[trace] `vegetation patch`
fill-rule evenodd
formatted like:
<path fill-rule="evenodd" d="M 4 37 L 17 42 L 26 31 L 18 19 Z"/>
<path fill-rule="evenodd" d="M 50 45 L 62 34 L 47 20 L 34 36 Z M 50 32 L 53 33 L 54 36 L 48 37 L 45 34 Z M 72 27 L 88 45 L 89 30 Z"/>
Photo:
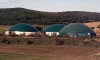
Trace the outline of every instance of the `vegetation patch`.
<path fill-rule="evenodd" d="M 39 55 L 29 55 L 17 54 L 5 53 L 0 53 L 0 60 L 47 60 L 51 57 Z"/>
<path fill-rule="evenodd" d="M 1 29 L 0 27 L 0 32 L 2 32 L 6 30 L 2 28 Z"/>
<path fill-rule="evenodd" d="M 97 47 L 95 48 L 100 47 L 100 40 L 99 42 L 100 37 L 96 37 L 90 38 L 86 36 L 82 37 L 73 38 L 66 36 L 49 36 L 45 35 L 39 36 L 35 35 L 37 36 L 31 36 L 33 35 L 29 36 L 21 36 L 13 35 L 9 36 L 5 35 L 1 35 L 0 41 L 0 45 L 4 44 L 5 46 L 5 44 L 14 45 L 51 45 L 52 46 L 57 45 L 61 45 L 74 46 L 89 47 Z"/>

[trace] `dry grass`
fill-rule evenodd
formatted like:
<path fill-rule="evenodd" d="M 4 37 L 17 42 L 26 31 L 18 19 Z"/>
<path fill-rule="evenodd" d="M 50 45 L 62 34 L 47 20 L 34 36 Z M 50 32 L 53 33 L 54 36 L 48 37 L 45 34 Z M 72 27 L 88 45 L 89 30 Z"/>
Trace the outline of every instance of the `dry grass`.
<path fill-rule="evenodd" d="M 4 32 L 5 31 L 11 26 L 9 25 L 0 25 L 0 32 Z"/>
<path fill-rule="evenodd" d="M 83 23 L 86 25 L 90 27 L 91 29 L 91 27 L 95 27 L 93 30 L 95 31 L 97 35 L 100 35 L 100 28 L 98 28 L 96 27 L 100 25 L 100 22 L 91 22 L 89 23 Z"/>

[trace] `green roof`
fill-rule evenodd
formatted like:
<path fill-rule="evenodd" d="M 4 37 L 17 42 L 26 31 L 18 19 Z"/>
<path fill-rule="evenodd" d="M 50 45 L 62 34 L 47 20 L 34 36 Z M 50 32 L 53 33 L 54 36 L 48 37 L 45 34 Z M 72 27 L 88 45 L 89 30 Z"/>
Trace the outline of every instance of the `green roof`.
<path fill-rule="evenodd" d="M 14 30 L 12 31 L 16 31 L 27 32 L 38 32 L 38 30 L 34 27 L 28 24 L 24 23 L 20 23 L 15 25 L 14 25 L 10 27 L 7 31 Z"/>
<path fill-rule="evenodd" d="M 69 33 L 77 32 L 86 33 L 95 33 L 92 29 L 85 25 L 81 23 L 70 23 L 72 24 L 67 25 L 63 28 L 62 29 L 60 32 L 61 34 L 64 33 L 62 34 L 66 33 L 64 34 Z"/>
<path fill-rule="evenodd" d="M 46 32 L 58 32 L 66 25 L 62 24 L 55 24 L 51 25 L 47 27 L 42 31 Z"/>

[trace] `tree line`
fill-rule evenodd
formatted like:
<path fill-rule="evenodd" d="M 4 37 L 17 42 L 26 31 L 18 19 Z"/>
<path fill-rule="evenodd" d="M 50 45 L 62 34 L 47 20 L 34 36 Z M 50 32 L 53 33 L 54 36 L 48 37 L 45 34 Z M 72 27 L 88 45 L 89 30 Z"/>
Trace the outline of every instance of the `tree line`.
<path fill-rule="evenodd" d="M 33 10 L 31 10 L 23 8 L 7 8 L 3 9 L 0 9 L 0 25 L 13 25 L 19 23 L 26 23 L 34 25 L 40 25 L 44 24 L 49 25 L 50 24 L 61 23 L 65 24 L 79 22 L 81 23 L 95 21 L 100 21 L 100 17 L 99 19 L 100 15 L 100 13 L 95 12 L 91 12 L 79 11 L 72 11 L 58 12 L 45 12 Z"/>

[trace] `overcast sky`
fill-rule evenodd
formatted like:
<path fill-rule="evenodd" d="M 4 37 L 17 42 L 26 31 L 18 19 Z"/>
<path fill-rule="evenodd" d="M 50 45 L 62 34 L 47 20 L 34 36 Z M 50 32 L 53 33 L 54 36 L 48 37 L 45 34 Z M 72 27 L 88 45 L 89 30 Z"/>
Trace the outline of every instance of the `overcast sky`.
<path fill-rule="evenodd" d="M 100 0 L 0 0 L 0 8 L 9 8 L 20 7 L 29 9 L 41 11 L 51 12 L 55 12 L 70 11 L 82 11 L 95 12 L 99 12 L 100 14 Z"/>

